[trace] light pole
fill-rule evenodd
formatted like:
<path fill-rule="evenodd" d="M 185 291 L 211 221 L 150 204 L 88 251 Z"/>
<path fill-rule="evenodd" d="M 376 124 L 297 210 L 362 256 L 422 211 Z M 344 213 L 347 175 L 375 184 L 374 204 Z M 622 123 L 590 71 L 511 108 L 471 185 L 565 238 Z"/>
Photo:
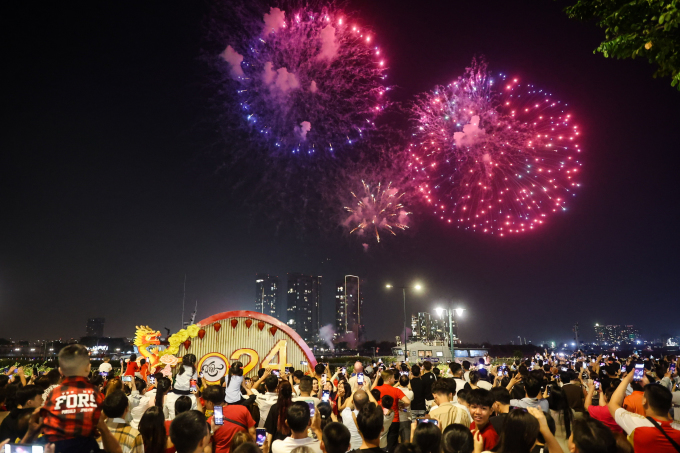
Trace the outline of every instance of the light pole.
<path fill-rule="evenodd" d="M 459 318 L 465 310 L 464 308 L 456 308 L 454 309 L 437 307 L 435 310 L 441 318 L 442 312 L 446 311 L 448 318 L 449 330 L 449 334 L 450 348 L 452 357 L 451 360 L 454 361 L 455 359 L 455 344 L 454 342 L 452 318 L 454 312 Z"/>
<path fill-rule="evenodd" d="M 423 288 L 420 284 L 416 284 L 413 286 L 395 286 L 390 284 L 386 284 L 387 289 L 395 288 L 402 289 L 403 295 L 404 324 L 403 328 L 404 338 L 404 355 L 405 361 L 408 360 L 407 346 L 406 321 L 406 289 L 414 289 L 419 291 Z"/>

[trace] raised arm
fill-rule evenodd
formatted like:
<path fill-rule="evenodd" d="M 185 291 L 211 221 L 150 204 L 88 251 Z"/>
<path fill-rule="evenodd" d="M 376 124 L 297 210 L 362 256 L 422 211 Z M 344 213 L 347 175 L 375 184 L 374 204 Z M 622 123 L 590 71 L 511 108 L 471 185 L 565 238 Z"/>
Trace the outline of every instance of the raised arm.
<path fill-rule="evenodd" d="M 622 380 L 618 387 L 617 387 L 610 400 L 608 406 L 611 416 L 615 418 L 615 413 L 618 409 L 622 407 L 628 385 L 632 382 L 634 373 L 628 373 Z"/>

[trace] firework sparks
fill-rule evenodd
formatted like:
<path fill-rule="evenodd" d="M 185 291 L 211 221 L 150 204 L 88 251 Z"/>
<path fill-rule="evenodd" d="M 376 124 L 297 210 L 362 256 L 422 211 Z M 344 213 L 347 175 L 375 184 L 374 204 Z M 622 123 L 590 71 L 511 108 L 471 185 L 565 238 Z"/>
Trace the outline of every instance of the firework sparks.
<path fill-rule="evenodd" d="M 566 209 L 567 201 L 578 187 L 581 164 L 578 160 L 580 132 L 565 104 L 554 99 L 550 93 L 502 74 L 494 80 L 487 70 L 486 62 L 473 60 L 473 64 L 457 81 L 420 96 L 411 109 L 415 124 L 414 143 L 410 145 L 411 160 L 409 164 L 421 195 L 437 217 L 460 228 L 503 236 L 531 231 L 544 224 L 549 215 Z"/>
<path fill-rule="evenodd" d="M 218 72 L 220 89 L 226 88 L 230 101 L 224 105 L 252 135 L 252 139 L 275 156 L 332 156 L 363 137 L 366 131 L 374 129 L 374 119 L 386 107 L 385 62 L 375 42 L 375 34 L 342 10 L 332 6 L 316 6 L 271 8 L 263 15 L 243 14 L 238 18 L 247 32 L 223 36 L 225 50 L 214 62 Z"/>
<path fill-rule="evenodd" d="M 350 234 L 369 235 L 374 236 L 378 243 L 381 239 L 380 232 L 384 231 L 396 236 L 395 230 L 404 230 L 408 228 L 407 223 L 408 217 L 411 213 L 406 211 L 402 201 L 404 194 L 400 192 L 389 183 L 384 189 L 379 182 L 374 190 L 362 179 L 363 191 L 363 196 L 358 196 L 351 191 L 353 205 L 344 209 L 351 214 L 345 219 L 345 225 L 351 228 Z"/>

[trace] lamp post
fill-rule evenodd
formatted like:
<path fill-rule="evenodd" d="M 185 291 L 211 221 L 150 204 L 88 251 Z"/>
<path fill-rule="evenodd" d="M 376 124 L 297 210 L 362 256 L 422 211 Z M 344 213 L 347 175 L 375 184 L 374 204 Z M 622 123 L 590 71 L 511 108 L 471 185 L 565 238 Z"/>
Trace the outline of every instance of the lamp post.
<path fill-rule="evenodd" d="M 435 310 L 441 318 L 442 313 L 445 311 L 448 317 L 449 330 L 449 334 L 450 348 L 452 357 L 451 360 L 454 361 L 455 359 L 455 345 L 453 336 L 453 332 L 452 317 L 454 312 L 459 318 L 465 310 L 464 308 L 456 308 L 454 309 L 437 307 Z"/>
<path fill-rule="evenodd" d="M 414 289 L 419 291 L 423 288 L 420 284 L 416 284 L 412 286 L 395 286 L 390 284 L 386 284 L 387 289 L 395 288 L 402 289 L 403 297 L 404 322 L 403 330 L 404 336 L 404 354 L 405 362 L 408 358 L 407 345 L 406 322 L 406 289 Z"/>

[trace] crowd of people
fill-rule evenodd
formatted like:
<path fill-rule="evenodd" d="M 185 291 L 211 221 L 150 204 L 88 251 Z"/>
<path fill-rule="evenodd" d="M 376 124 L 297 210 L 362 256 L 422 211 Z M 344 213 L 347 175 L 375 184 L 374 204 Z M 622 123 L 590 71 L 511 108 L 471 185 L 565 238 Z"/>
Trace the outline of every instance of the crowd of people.
<path fill-rule="evenodd" d="M 676 357 L 628 357 L 545 354 L 501 364 L 453 362 L 442 368 L 427 360 L 417 363 L 356 363 L 349 369 L 320 363 L 309 369 L 261 369 L 252 377 L 244 376 L 242 363 L 233 362 L 218 386 L 204 382 L 193 354 L 185 354 L 174 375 L 169 377 L 131 356 L 120 376 L 114 376 L 108 359 L 93 371 L 87 349 L 80 345 L 69 345 L 59 352 L 59 368 L 27 377 L 23 369 L 12 368 L 0 377 L 0 445 L 43 446 L 45 452 L 172 453 L 348 453 L 549 453 L 680 453 L 680 382 Z"/>

